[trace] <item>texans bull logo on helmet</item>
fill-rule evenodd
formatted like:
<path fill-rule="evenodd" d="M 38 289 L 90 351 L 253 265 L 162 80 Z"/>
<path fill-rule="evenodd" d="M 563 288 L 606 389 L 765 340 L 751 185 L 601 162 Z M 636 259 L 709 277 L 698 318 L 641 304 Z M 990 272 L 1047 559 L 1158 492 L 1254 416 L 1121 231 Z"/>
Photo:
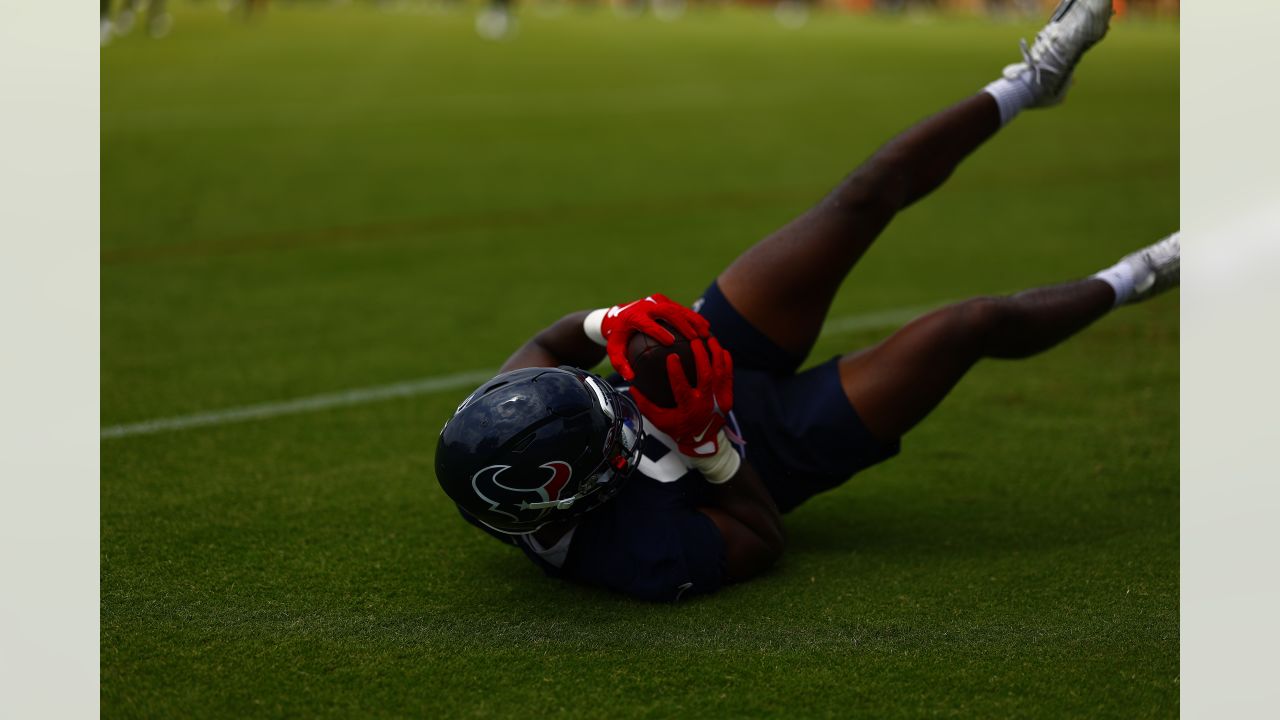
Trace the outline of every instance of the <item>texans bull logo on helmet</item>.
<path fill-rule="evenodd" d="M 644 438 L 643 419 L 631 399 L 589 372 L 574 368 L 537 368 L 523 368 L 498 375 L 471 394 L 442 429 L 437 443 L 436 474 L 442 488 L 468 518 L 505 535 L 529 534 L 549 522 L 572 520 L 614 497 L 639 461 Z"/>
<path fill-rule="evenodd" d="M 567 487 L 572 476 L 572 468 L 569 463 L 562 461 L 552 461 L 541 465 L 532 472 L 549 473 L 545 483 L 535 488 L 514 486 L 503 482 L 503 476 L 510 472 L 519 476 L 531 471 L 514 468 L 510 465 L 491 465 L 481 469 L 472 476 L 472 486 L 478 496 L 490 504 L 490 510 L 506 516 L 519 523 L 535 522 L 552 508 L 560 504 L 562 492 Z M 510 482 L 515 479 L 508 475 L 504 478 Z"/>

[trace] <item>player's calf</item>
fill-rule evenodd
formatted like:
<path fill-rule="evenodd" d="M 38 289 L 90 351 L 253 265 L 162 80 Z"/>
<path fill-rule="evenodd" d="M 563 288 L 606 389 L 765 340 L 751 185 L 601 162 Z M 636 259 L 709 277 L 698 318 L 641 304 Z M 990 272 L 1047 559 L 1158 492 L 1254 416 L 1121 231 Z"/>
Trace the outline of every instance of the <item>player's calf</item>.
<path fill-rule="evenodd" d="M 979 357 L 1006 359 L 1019 359 L 1033 356 L 1051 348 L 1085 327 L 1106 313 L 1112 306 L 1112 295 L 1104 284 L 1093 280 L 1085 280 L 1060 285 L 1038 288 L 1003 297 L 980 298 L 963 303 L 959 307 L 966 331 L 972 334 L 980 347 Z"/>
<path fill-rule="evenodd" d="M 1148 299 L 1178 285 L 1180 277 L 1180 235 L 1175 233 L 1167 238 L 1126 256 L 1117 264 L 1081 281 L 1030 290 L 1006 297 L 977 298 L 948 308 L 952 331 L 973 337 L 980 346 L 982 357 L 1022 358 L 1044 351 L 1083 328 L 1115 307 Z"/>

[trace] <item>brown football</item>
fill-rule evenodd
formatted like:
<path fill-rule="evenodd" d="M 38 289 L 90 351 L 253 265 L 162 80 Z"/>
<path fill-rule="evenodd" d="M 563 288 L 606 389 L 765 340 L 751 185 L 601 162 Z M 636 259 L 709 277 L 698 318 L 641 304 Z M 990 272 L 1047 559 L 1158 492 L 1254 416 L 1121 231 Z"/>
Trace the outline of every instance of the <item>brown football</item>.
<path fill-rule="evenodd" d="M 690 342 L 665 321 L 658 319 L 658 323 L 675 335 L 676 339 L 671 346 L 663 346 L 655 339 L 642 333 L 632 335 L 627 347 L 627 356 L 636 375 L 632 383 L 645 397 L 661 407 L 674 407 L 675 403 L 666 368 L 666 357 L 673 352 L 680 357 L 686 376 L 691 384 L 697 385 L 696 365 Z"/>

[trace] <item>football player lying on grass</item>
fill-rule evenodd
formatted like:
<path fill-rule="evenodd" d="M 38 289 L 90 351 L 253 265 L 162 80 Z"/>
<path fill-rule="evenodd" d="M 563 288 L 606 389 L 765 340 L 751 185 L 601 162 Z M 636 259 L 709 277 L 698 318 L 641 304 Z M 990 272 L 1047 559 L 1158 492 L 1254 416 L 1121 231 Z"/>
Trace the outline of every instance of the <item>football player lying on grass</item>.
<path fill-rule="evenodd" d="M 548 574 L 650 600 L 676 600 L 751 578 L 773 565 L 784 551 L 783 516 L 805 500 L 898 453 L 900 438 L 930 413 L 975 363 L 982 358 L 1024 358 L 1048 349 L 1119 306 L 1145 299 L 1178 284 L 1180 248 L 1175 234 L 1086 279 L 1000 297 L 978 297 L 923 315 L 874 347 L 839 356 L 799 374 L 842 279 L 896 214 L 938 187 L 964 158 L 1023 109 L 1060 103 L 1081 55 L 1105 34 L 1111 13 L 1109 0 L 1065 0 L 1023 58 L 982 92 L 920 123 L 884 146 L 816 206 L 739 256 L 689 309 L 656 295 L 618 307 L 568 315 L 516 350 L 498 375 L 471 394 L 441 430 L 436 457 L 437 479 L 468 521 L 502 541 L 515 545 Z M 618 374 L 606 380 L 587 372 L 607 355 Z"/>

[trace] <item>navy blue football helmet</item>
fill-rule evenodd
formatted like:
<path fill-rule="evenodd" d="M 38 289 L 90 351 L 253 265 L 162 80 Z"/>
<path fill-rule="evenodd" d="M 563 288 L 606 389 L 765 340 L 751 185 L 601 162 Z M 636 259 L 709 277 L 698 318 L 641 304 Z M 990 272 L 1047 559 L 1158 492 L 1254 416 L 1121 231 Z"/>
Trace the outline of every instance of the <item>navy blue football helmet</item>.
<path fill-rule="evenodd" d="M 644 435 L 642 417 L 631 399 L 589 372 L 564 366 L 557 368 L 526 368 L 504 373 L 484 383 L 462 403 L 440 433 L 435 460 L 437 478 L 446 494 L 466 513 L 494 530 L 508 534 L 529 534 L 548 523 L 579 516 L 613 498 L 638 463 Z"/>

